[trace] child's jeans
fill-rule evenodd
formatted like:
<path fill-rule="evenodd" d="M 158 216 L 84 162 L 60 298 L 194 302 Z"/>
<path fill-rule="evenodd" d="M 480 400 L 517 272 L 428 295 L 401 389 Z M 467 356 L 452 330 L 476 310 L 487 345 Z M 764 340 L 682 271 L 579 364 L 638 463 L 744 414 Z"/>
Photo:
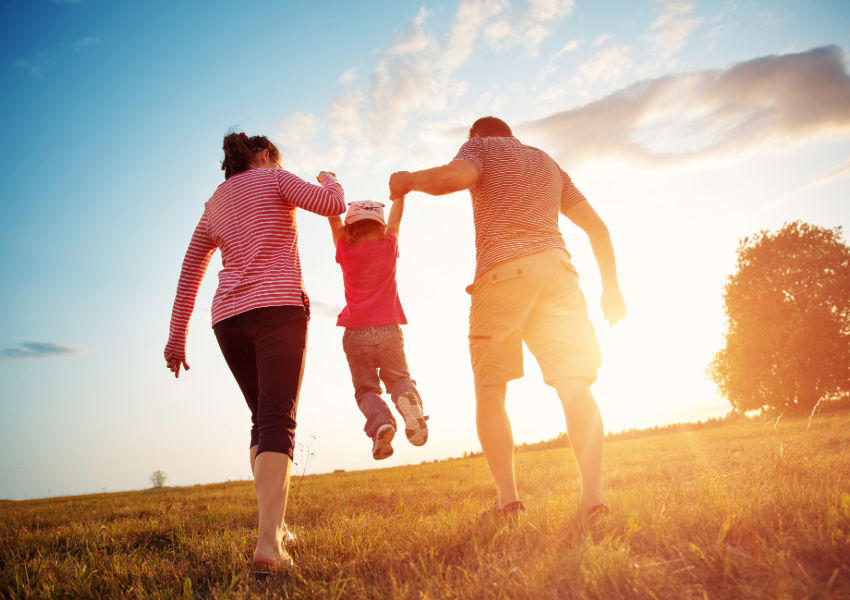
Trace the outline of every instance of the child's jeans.
<path fill-rule="evenodd" d="M 345 328 L 343 346 L 350 368 L 358 407 L 367 419 L 364 429 L 367 436 L 371 437 L 380 425 L 391 424 L 396 428 L 396 422 L 389 408 L 381 396 L 382 390 L 380 384 L 381 380 L 396 406 L 400 395 L 407 392 L 413 392 L 421 399 L 409 372 L 403 346 L 403 335 L 399 325 L 384 325 L 358 328 Z"/>

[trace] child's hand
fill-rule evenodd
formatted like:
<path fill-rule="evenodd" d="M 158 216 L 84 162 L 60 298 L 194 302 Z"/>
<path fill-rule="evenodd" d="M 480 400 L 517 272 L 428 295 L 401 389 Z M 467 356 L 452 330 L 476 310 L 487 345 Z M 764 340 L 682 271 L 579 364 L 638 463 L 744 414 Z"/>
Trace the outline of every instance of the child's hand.
<path fill-rule="evenodd" d="M 405 195 L 403 195 L 393 198 L 390 200 L 394 202 L 398 200 L 403 201 L 405 200 Z"/>
<path fill-rule="evenodd" d="M 390 192 L 389 197 L 392 201 L 396 198 L 402 197 L 412 190 L 410 173 L 406 171 L 400 171 L 392 174 L 389 180 L 389 188 Z"/>
<path fill-rule="evenodd" d="M 321 171 L 318 175 L 317 177 L 317 181 L 322 182 L 322 177 L 323 175 L 327 175 L 331 177 L 336 183 L 337 179 L 336 175 L 332 172 L 325 171 Z"/>

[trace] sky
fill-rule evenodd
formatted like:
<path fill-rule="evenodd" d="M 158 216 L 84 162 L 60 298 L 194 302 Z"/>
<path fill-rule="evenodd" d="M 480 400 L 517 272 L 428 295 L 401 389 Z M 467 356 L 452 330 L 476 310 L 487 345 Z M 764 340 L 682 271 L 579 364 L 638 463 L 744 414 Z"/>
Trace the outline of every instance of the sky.
<path fill-rule="evenodd" d="M 850 2 L 799 0 L 506 0 L 322 2 L 111 2 L 104 0 L 0 0 L 0 107 L 5 118 L 0 157 L 0 498 L 17 499 L 145 488 L 153 471 L 163 470 L 171 486 L 248 479 L 249 412 L 215 342 L 209 313 L 221 258 L 216 254 L 198 297 L 188 340 L 189 371 L 174 380 L 161 358 L 182 258 L 205 202 L 223 179 L 221 137 L 232 129 L 271 137 L 284 153 L 284 168 L 311 181 L 321 169 L 336 172 L 348 200 L 386 200 L 389 173 L 446 164 L 453 158 L 475 118 L 492 114 L 509 122 L 520 141 L 547 151 L 567 172 L 610 228 L 629 316 L 612 329 L 601 319 L 599 275 L 586 235 L 562 217 L 561 228 L 579 274 L 604 357 L 594 391 L 608 431 L 723 416 L 730 408 L 703 371 L 723 342 L 722 291 L 740 238 L 799 219 L 825 227 L 850 226 Z M 412 193 L 407 200 L 400 244 L 397 285 L 409 323 L 404 329 L 408 362 L 430 418 L 429 443 L 416 449 L 398 437 L 393 458 L 373 462 L 334 318 L 345 301 L 327 220 L 300 210 L 298 220 L 305 285 L 314 305 L 296 435 L 295 473 L 306 468 L 302 452 L 313 452 L 309 473 L 415 464 L 478 450 L 467 340 L 469 295 L 475 260 L 471 202 L 466 192 L 438 198 Z M 517 443 L 550 439 L 566 428 L 557 398 L 526 351 L 525 377 L 508 385 L 508 409 Z"/>

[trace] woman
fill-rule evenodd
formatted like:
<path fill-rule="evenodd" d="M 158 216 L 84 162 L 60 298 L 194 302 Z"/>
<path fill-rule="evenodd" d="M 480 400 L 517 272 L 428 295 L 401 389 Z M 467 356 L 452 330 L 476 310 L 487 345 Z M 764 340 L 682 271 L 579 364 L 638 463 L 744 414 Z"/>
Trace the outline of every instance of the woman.
<path fill-rule="evenodd" d="M 344 194 L 333 173 L 321 172 L 317 178 L 321 187 L 310 184 L 281 168 L 279 150 L 263 136 L 248 137 L 243 133 L 232 133 L 223 138 L 225 180 L 207 202 L 184 259 L 172 315 L 169 339 L 164 352 L 168 368 L 178 377 L 181 368 L 190 369 L 186 359 L 186 339 L 197 292 L 214 250 L 221 249 L 223 266 L 212 306 L 213 329 L 223 354 L 252 413 L 250 458 L 259 508 L 258 542 L 253 557 L 254 563 L 270 570 L 292 567 L 292 559 L 280 543 L 287 533 L 284 521 L 294 443 L 298 397 L 303 372 L 310 304 L 303 286 L 297 243 L 296 207 L 324 216 L 337 215 L 345 211 Z"/>

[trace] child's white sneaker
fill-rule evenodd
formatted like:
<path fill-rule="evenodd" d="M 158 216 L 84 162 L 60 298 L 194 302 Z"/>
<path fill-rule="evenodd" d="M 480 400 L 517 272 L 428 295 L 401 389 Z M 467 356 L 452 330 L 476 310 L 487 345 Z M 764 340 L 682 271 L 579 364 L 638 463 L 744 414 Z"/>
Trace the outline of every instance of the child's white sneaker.
<path fill-rule="evenodd" d="M 427 418 L 423 414 L 419 398 L 413 392 L 405 392 L 400 395 L 397 402 L 397 407 L 405 422 L 405 432 L 408 439 L 414 446 L 422 446 L 427 442 L 428 436 L 428 430 L 426 422 Z"/>
<path fill-rule="evenodd" d="M 390 424 L 383 424 L 377 429 L 373 435 L 373 444 L 372 455 L 375 460 L 382 460 L 390 457 L 393 453 L 393 449 L 391 443 L 397 430 Z"/>

